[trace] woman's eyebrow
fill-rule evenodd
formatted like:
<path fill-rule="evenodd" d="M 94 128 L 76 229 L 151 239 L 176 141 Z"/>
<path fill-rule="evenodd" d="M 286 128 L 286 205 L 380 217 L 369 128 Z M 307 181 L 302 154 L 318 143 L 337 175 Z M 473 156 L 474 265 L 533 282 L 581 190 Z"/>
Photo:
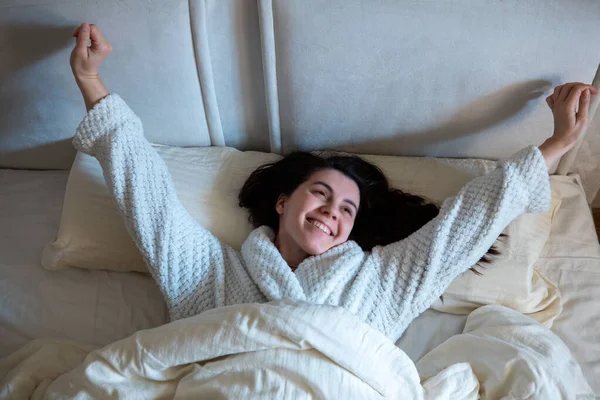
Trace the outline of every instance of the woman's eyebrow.
<path fill-rule="evenodd" d="M 322 181 L 316 181 L 312 183 L 314 185 L 319 184 L 324 186 L 332 193 L 334 193 L 334 191 L 330 185 Z M 359 211 L 357 206 L 352 200 L 348 199 L 344 199 L 343 201 L 351 205 L 355 208 L 355 212 Z"/>

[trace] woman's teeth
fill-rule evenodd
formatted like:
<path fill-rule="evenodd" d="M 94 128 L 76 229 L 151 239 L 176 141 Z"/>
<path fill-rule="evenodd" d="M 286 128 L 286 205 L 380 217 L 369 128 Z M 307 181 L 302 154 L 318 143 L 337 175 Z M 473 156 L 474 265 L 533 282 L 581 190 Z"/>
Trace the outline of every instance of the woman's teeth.
<path fill-rule="evenodd" d="M 309 220 L 310 223 L 320 229 L 325 233 L 328 235 L 331 235 L 331 232 L 326 226 L 315 220 Z"/>

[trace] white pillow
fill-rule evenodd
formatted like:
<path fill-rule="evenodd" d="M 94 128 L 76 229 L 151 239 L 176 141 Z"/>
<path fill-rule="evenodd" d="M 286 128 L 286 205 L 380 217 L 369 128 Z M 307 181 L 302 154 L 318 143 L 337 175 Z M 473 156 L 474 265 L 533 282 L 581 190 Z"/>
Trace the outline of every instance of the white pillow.
<path fill-rule="evenodd" d="M 46 269 L 54 270 L 70 267 L 124 271 L 148 272 L 141 255 L 128 233 L 106 185 L 100 164 L 95 158 L 79 152 L 71 169 L 66 189 L 61 220 L 57 238 L 45 247 L 41 263 Z M 274 154 L 254 152 L 241 152 L 233 148 L 219 147 L 184 148 L 158 146 L 154 147 L 168 166 L 179 198 L 192 217 L 222 241 L 239 250 L 252 228 L 246 211 L 238 207 L 237 194 L 251 171 L 262 164 L 278 160 L 280 156 Z"/>
<path fill-rule="evenodd" d="M 56 240 L 46 246 L 41 265 L 52 270 L 68 267 L 147 272 L 141 256 L 126 229 L 107 189 L 99 163 L 92 157 L 79 152 L 72 167 L 67 185 L 61 222 Z M 258 166 L 282 158 L 275 154 L 256 152 L 243 152 L 227 147 L 184 148 L 156 146 L 156 150 L 165 161 L 171 173 L 179 198 L 192 217 L 222 241 L 238 249 L 252 229 L 247 212 L 238 206 L 238 193 L 248 175 Z M 444 295 L 444 302 L 436 303 L 435 308 L 442 312 L 467 313 L 481 305 L 497 303 L 528 313 L 541 312 L 558 301 L 557 290 L 534 270 L 534 265 L 549 234 L 552 212 L 523 215 L 510 224 L 506 231 L 509 235 L 507 248 L 502 248 L 504 257 L 482 270 L 484 275 L 480 277 L 469 271 L 456 279 Z M 380 167 L 394 186 L 411 193 L 425 196 L 436 203 L 455 194 L 468 182 L 476 176 L 488 173 L 495 168 L 496 162 L 481 160 L 464 160 L 384 156 L 362 156 Z M 553 209 L 559 205 L 555 200 Z"/>
<path fill-rule="evenodd" d="M 553 218 L 560 204 L 560 199 L 553 189 L 551 208 L 549 212 L 538 214 L 523 214 L 513 221 L 504 231 L 508 236 L 496 245 L 502 254 L 490 264 L 482 264 L 475 267 L 482 275 L 478 275 L 468 271 L 452 282 L 445 292 L 442 298 L 431 307 L 439 311 L 457 314 L 469 314 L 481 305 L 499 304 L 526 314 L 549 327 L 562 310 L 561 296 L 557 287 L 538 271 L 536 264 L 549 235 Z"/>

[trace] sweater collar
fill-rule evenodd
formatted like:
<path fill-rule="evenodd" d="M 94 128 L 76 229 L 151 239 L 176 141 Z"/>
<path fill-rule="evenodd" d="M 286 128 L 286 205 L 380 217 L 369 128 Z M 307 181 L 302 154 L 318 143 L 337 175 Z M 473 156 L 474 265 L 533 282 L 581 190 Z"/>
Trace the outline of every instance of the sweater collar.
<path fill-rule="evenodd" d="M 248 272 L 252 279 L 269 301 L 285 298 L 290 298 L 296 300 L 306 300 L 306 296 L 297 278 L 285 261 L 274 244 L 275 234 L 273 230 L 266 226 L 262 226 L 252 231 L 242 246 L 241 252 L 247 268 Z"/>
<path fill-rule="evenodd" d="M 333 265 L 342 255 L 350 250 L 361 251 L 359 246 L 354 241 L 348 241 L 332 248 L 322 254 L 308 257 L 299 264 L 295 273 L 291 269 L 275 245 L 275 233 L 269 226 L 262 226 L 252 231 L 242 246 L 241 252 L 249 274 L 261 291 L 270 301 L 285 298 L 307 301 L 311 291 L 311 287 L 306 287 L 306 283 L 312 286 L 308 278 L 315 273 L 319 275 L 327 271 L 313 271 L 313 267 L 326 268 Z"/>

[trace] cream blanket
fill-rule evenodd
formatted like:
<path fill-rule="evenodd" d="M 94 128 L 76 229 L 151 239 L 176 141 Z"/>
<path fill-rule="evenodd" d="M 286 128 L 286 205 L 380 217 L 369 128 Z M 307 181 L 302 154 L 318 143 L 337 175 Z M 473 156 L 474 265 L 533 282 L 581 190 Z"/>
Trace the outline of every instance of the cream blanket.
<path fill-rule="evenodd" d="M 100 349 L 64 341 L 36 341 L 0 361 L 0 399 L 61 399 L 116 398 L 139 399 L 164 398 L 256 399 L 311 398 L 476 399 L 480 398 L 535 399 L 592 399 L 593 395 L 566 346 L 547 329 L 529 318 L 500 306 L 484 306 L 470 315 L 464 334 L 455 336 L 424 357 L 417 366 L 386 337 L 341 308 L 288 301 L 279 301 L 263 304 L 243 304 L 211 310 L 197 316 L 140 332 Z"/>

